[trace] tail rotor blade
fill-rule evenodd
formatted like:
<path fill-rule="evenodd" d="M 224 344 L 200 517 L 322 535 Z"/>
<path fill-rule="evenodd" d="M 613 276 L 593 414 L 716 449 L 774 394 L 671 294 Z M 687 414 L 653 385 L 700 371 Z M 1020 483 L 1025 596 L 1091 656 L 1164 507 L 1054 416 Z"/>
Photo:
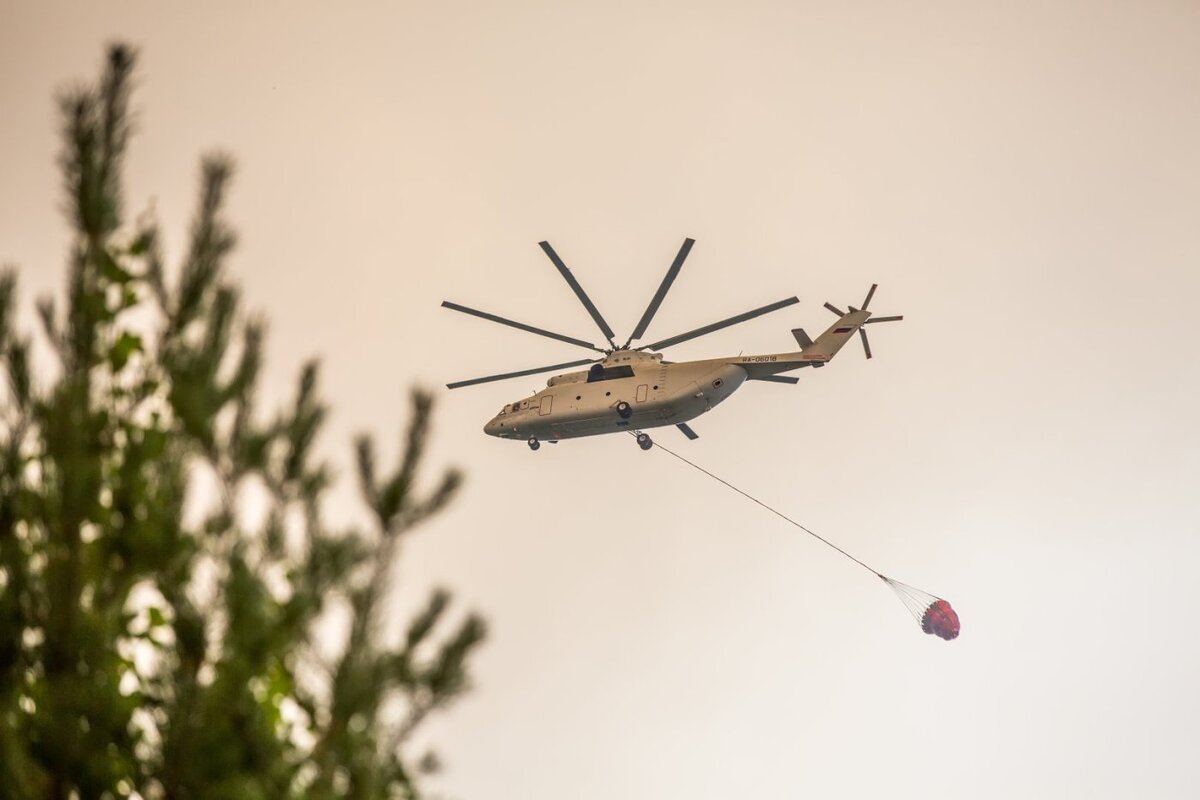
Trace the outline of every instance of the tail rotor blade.
<path fill-rule="evenodd" d="M 614 340 L 614 333 L 591 300 L 565 264 L 547 241 L 543 241 L 538 244 L 550 259 L 589 313 L 613 348 L 617 348 Z"/>
<path fill-rule="evenodd" d="M 852 305 L 848 307 L 851 314 L 862 312 L 867 319 L 858 321 L 857 330 L 867 359 L 871 359 L 873 355 L 865 326 L 871 324 L 877 323 L 899 321 L 903 319 L 902 315 L 890 316 L 871 316 L 867 310 L 879 285 L 874 283 L 870 287 L 860 309 Z M 823 305 L 832 312 L 842 317 L 846 316 L 842 310 L 827 302 Z M 839 332 L 849 333 L 849 328 L 837 328 Z"/>
<path fill-rule="evenodd" d="M 861 309 L 866 310 L 877 288 L 877 284 L 873 283 L 870 288 L 862 305 Z"/>

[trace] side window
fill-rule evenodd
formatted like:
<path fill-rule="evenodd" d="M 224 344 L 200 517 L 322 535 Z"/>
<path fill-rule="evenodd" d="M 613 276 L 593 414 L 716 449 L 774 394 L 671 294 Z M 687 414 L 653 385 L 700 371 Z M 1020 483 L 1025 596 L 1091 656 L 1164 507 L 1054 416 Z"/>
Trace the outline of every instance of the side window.
<path fill-rule="evenodd" d="M 633 377 L 635 374 L 632 367 L 627 365 L 621 365 L 612 367 L 604 368 L 599 364 L 594 364 L 588 373 L 587 382 L 593 382 L 604 381 L 622 378 Z"/>

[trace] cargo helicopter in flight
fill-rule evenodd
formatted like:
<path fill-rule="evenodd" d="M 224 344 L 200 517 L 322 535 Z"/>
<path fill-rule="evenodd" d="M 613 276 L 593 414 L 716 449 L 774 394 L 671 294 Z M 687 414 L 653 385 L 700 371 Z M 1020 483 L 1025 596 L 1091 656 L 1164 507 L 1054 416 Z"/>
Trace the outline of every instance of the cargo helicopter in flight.
<path fill-rule="evenodd" d="M 601 434 L 634 432 L 639 447 L 648 451 L 654 443 L 644 429 L 675 426 L 691 440 L 699 437 L 687 423 L 717 406 L 749 380 L 796 384 L 799 378 L 780 374 L 806 367 L 820 368 L 827 364 L 857 331 L 868 360 L 872 355 L 865 325 L 902 320 L 902 316 L 875 317 L 867 309 L 878 285 L 873 284 L 860 307 L 849 306 L 846 312 L 827 302 L 823 305 L 839 319 L 814 341 L 800 328 L 792 329 L 799 351 L 679 362 L 664 361 L 661 350 L 798 303 L 794 296 L 683 333 L 634 347 L 633 342 L 642 338 L 695 243 L 689 238 L 685 240 L 633 332 L 623 345 L 618 346 L 612 329 L 554 249 L 545 240 L 539 244 L 603 333 L 609 348 L 447 301 L 442 307 L 598 352 L 597 357 L 449 383 L 451 389 L 588 365 L 587 369 L 559 374 L 549 378 L 545 389 L 506 405 L 483 427 L 487 436 L 526 441 L 531 450 L 539 450 L 540 443 Z"/>

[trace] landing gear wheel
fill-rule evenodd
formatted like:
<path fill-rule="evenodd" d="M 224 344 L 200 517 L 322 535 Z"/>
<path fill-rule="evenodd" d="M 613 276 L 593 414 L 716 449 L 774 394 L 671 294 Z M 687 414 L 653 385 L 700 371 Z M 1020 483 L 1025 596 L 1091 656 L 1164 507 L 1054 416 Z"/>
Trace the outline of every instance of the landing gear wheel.
<path fill-rule="evenodd" d="M 538 450 L 540 446 L 540 443 L 536 437 L 530 437 L 528 441 L 528 445 L 532 451 Z"/>
<path fill-rule="evenodd" d="M 636 437 L 637 443 L 642 450 L 649 450 L 653 446 L 653 442 L 650 436 L 645 433 L 639 433 Z"/>
<path fill-rule="evenodd" d="M 619 401 L 616 406 L 616 410 L 619 416 L 623 419 L 628 419 L 632 414 L 632 407 L 627 401 Z"/>

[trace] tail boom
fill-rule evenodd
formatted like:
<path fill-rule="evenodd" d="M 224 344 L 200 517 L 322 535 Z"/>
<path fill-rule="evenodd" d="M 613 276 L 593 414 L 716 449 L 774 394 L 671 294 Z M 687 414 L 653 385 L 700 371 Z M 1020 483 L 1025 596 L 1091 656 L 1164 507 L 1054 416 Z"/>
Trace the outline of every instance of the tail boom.
<path fill-rule="evenodd" d="M 844 314 L 819 337 L 797 352 L 743 356 L 729 360 L 746 371 L 750 379 L 757 379 L 808 366 L 819 367 L 831 360 L 871 316 L 870 312 L 858 310 Z M 809 337 L 797 336 L 798 341 Z"/>

